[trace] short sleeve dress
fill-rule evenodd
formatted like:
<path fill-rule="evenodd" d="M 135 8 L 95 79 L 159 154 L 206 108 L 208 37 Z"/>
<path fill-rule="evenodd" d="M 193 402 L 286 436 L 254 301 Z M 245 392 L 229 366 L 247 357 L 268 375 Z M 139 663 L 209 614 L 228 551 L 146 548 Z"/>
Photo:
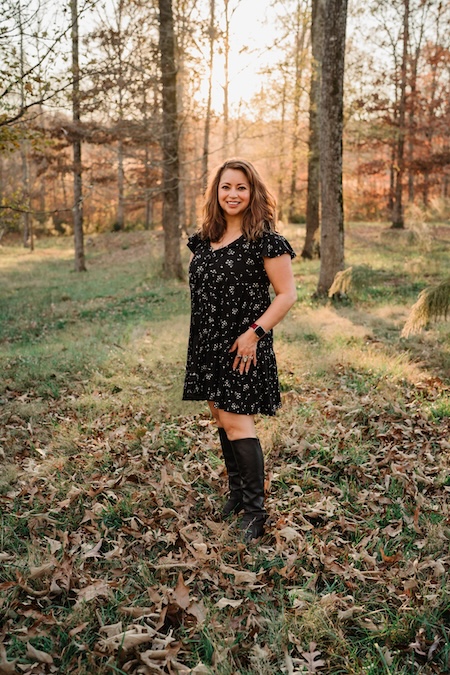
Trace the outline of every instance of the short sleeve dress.
<path fill-rule="evenodd" d="M 295 254 L 291 246 L 285 238 L 276 232 L 266 232 L 256 241 L 249 241 L 243 236 L 224 247 L 213 250 L 208 239 L 203 240 L 197 233 L 188 238 L 188 246 L 193 254 L 189 269 L 189 279 L 191 298 L 191 319 L 183 400 L 212 400 L 217 408 L 240 414 L 257 414 L 274 415 L 281 403 L 277 366 L 274 352 L 272 330 L 257 343 L 257 364 L 251 366 L 249 373 L 241 375 L 238 371 L 233 371 L 232 366 L 236 353 L 229 351 L 236 338 L 250 327 L 270 305 L 269 280 L 264 268 L 264 257 L 276 257 L 287 253 L 294 259 Z"/>

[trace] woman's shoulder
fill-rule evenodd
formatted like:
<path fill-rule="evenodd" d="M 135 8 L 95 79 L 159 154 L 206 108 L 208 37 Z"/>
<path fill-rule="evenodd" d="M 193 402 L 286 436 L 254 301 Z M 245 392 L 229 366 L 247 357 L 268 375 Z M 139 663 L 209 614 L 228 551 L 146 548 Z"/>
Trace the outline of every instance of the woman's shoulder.
<path fill-rule="evenodd" d="M 278 232 L 273 230 L 271 231 L 264 231 L 258 241 L 262 257 L 277 257 L 287 253 L 293 258 L 297 255 L 286 238 Z"/>
<path fill-rule="evenodd" d="M 189 236 L 187 241 L 187 245 L 190 250 L 194 253 L 196 252 L 199 247 L 204 245 L 204 239 L 202 239 L 200 232 L 197 231 Z"/>

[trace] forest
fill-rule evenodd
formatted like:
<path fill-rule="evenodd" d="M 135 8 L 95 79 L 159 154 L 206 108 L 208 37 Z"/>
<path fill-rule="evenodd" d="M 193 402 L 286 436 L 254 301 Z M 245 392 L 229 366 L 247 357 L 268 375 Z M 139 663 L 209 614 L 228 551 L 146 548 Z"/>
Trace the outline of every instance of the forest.
<path fill-rule="evenodd" d="M 33 246 L 33 236 L 72 233 L 74 216 L 73 170 L 82 173 L 82 218 L 85 233 L 161 227 L 162 219 L 165 128 L 160 67 L 160 18 L 157 3 L 132 1 L 63 3 L 5 0 L 0 35 L 3 86 L 0 96 L 0 175 L 1 233 L 20 232 L 26 245 Z M 318 113 L 314 96 L 323 30 L 318 1 L 317 39 L 312 40 L 310 3 L 302 0 L 267 3 L 254 18 L 247 2 L 180 0 L 172 8 L 174 95 L 178 172 L 178 231 L 196 229 L 207 173 L 227 156 L 250 156 L 267 176 L 278 201 L 280 220 L 305 223 L 307 210 L 308 158 L 311 154 L 310 118 Z M 343 171 L 345 216 L 351 220 L 386 220 L 403 227 L 405 208 L 415 221 L 423 214 L 433 219 L 448 216 L 449 180 L 449 9 L 446 3 L 420 0 L 355 2 L 348 7 L 343 123 L 344 156 Z M 242 22 L 255 23 L 249 35 L 242 35 Z M 75 143 L 82 145 L 79 161 L 73 160 Z"/>
<path fill-rule="evenodd" d="M 0 30 L 0 675 L 128 675 L 309 675 L 439 675 L 450 672 L 450 193 L 450 5 L 436 0 L 102 0 L 2 0 Z M 234 518 L 220 520 L 226 489 L 226 471 L 207 403 L 182 400 L 190 315 L 187 237 L 199 227 L 208 177 L 225 158 L 239 156 L 253 161 L 277 199 L 278 229 L 293 245 L 297 304 L 274 330 L 282 403 L 275 417 L 260 416 L 256 422 L 266 464 L 267 529 L 259 542 L 245 543 Z"/>

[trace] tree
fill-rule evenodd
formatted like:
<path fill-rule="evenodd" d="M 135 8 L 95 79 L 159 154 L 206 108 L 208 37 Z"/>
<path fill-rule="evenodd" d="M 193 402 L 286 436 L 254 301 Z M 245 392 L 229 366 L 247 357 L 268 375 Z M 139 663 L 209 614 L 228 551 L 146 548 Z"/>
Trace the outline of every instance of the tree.
<path fill-rule="evenodd" d="M 304 245 L 301 256 L 306 259 L 312 259 L 314 252 L 315 235 L 318 230 L 320 222 L 319 210 L 320 198 L 320 156 L 319 149 L 320 127 L 319 123 L 320 115 L 321 67 L 323 44 L 323 22 L 324 0 L 312 0 L 311 33 L 311 48 L 312 56 L 310 90 L 309 117 L 308 162 L 308 174 L 306 220 L 306 233 Z"/>
<path fill-rule="evenodd" d="M 31 252 L 34 250 L 34 240 L 32 223 L 30 211 L 30 193 L 29 162 L 28 158 L 29 152 L 29 143 L 26 128 L 22 123 L 22 136 L 20 142 L 20 149 L 22 168 L 22 203 L 23 211 L 22 215 L 23 233 L 23 243 L 25 247 L 29 246 Z M 24 28 L 21 2 L 19 1 L 17 9 L 19 36 L 20 84 L 20 105 L 23 110 L 26 102 L 25 91 L 25 61 L 24 38 Z"/>
<path fill-rule="evenodd" d="M 175 56 L 174 22 L 173 17 L 172 0 L 159 0 L 159 43 L 161 70 L 162 92 L 163 134 L 162 140 L 163 162 L 163 212 L 164 248 L 164 275 L 168 278 L 183 278 L 180 250 L 180 231 L 178 206 L 179 200 L 178 188 L 179 182 L 178 131 L 177 100 L 177 76 Z"/>
<path fill-rule="evenodd" d="M 208 178 L 208 163 L 210 150 L 209 148 L 211 117 L 212 95 L 212 84 L 214 57 L 215 33 L 215 0 L 210 0 L 210 16 L 208 32 L 209 42 L 209 61 L 208 84 L 207 106 L 206 108 L 203 147 L 202 162 L 202 188 L 204 192 L 206 191 Z"/>
<path fill-rule="evenodd" d="M 75 271 L 79 272 L 86 271 L 84 248 L 83 217 L 82 194 L 82 173 L 81 140 L 79 133 L 76 133 L 80 123 L 80 76 L 79 53 L 78 8 L 77 0 L 71 0 L 72 40 L 72 73 L 73 77 L 72 92 L 72 107 L 73 123 L 75 131 L 75 136 L 73 142 L 73 222 L 75 253 Z"/>
<path fill-rule="evenodd" d="M 305 50 L 305 44 L 308 24 L 307 17 L 308 9 L 302 0 L 297 0 L 294 16 L 295 24 L 295 70 L 293 90 L 293 108 L 292 133 L 290 179 L 289 204 L 288 216 L 289 220 L 294 220 L 296 215 L 298 159 L 298 154 L 300 139 L 300 105 L 303 92 L 303 87 L 302 82 L 304 74 Z"/>
<path fill-rule="evenodd" d="M 325 0 L 324 11 L 323 52 L 322 57 L 320 115 L 320 168 L 322 219 L 321 236 L 321 262 L 317 294 L 322 295 L 327 293 L 337 272 L 344 268 L 344 224 L 342 174 L 343 93 L 347 7 L 347 0 Z"/>
<path fill-rule="evenodd" d="M 408 64 L 409 28 L 410 15 L 409 6 L 409 0 L 404 0 L 403 15 L 402 57 L 400 75 L 399 96 L 397 126 L 396 151 L 396 164 L 394 176 L 394 183 L 392 219 L 392 228 L 399 229 L 404 228 L 403 195 L 403 184 L 405 169 L 405 148 L 406 126 L 407 68 Z"/>

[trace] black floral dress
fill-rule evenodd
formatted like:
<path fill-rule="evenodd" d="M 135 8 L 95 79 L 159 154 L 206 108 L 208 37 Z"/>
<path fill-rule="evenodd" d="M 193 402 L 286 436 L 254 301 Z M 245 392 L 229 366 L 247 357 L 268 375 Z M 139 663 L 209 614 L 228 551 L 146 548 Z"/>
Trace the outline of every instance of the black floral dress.
<path fill-rule="evenodd" d="M 241 375 L 238 370 L 233 371 L 232 366 L 236 353 L 229 351 L 236 338 L 248 329 L 267 309 L 271 301 L 269 291 L 270 282 L 264 268 L 264 257 L 275 257 L 288 253 L 292 259 L 296 255 L 285 238 L 274 232 L 266 232 L 257 241 L 250 242 L 243 236 L 226 246 L 215 250 L 211 248 L 209 240 L 202 240 L 198 234 L 191 235 L 187 245 L 194 254 L 189 269 L 189 277 L 191 297 L 191 320 L 183 400 L 212 400 L 218 408 L 233 413 L 274 415 L 281 403 L 277 368 L 273 347 L 272 330 L 257 343 L 257 364 L 251 366 L 249 373 Z"/>

